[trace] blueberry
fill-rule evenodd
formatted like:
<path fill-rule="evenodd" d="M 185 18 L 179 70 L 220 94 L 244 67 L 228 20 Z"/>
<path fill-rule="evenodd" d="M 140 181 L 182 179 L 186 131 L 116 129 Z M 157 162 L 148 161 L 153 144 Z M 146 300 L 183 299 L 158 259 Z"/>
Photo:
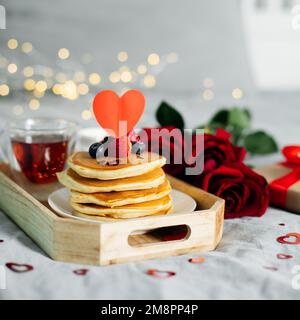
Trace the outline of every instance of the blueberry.
<path fill-rule="evenodd" d="M 105 144 L 107 148 L 107 141 L 108 143 L 111 139 L 111 137 L 107 136 L 105 137 L 104 138 L 101 142 L 99 142 L 95 143 L 90 146 L 89 151 L 90 156 L 95 159 L 97 155 L 97 151 L 100 146 L 104 144 Z"/>
<path fill-rule="evenodd" d="M 97 142 L 98 143 L 94 143 L 90 146 L 89 151 L 90 156 L 95 159 L 96 158 L 96 154 L 98 149 L 101 145 L 101 143 Z"/>
<path fill-rule="evenodd" d="M 137 142 L 132 143 L 132 147 L 131 152 L 134 154 L 141 155 L 146 149 L 146 147 L 144 143 L 142 142 L 137 141 Z"/>
<path fill-rule="evenodd" d="M 97 160 L 101 160 L 100 159 L 108 156 L 108 146 L 105 142 L 104 144 L 99 144 L 101 145 L 97 148 L 96 155 Z"/>

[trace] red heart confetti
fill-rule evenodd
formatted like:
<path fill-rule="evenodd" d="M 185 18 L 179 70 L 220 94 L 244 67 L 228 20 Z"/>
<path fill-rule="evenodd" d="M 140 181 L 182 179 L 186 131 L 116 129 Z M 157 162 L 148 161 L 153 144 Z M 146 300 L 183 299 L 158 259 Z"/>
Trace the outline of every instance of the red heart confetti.
<path fill-rule="evenodd" d="M 78 270 L 74 270 L 73 273 L 77 275 L 84 276 L 82 275 L 86 275 L 89 270 L 87 269 L 76 269 Z"/>
<path fill-rule="evenodd" d="M 167 271 L 155 269 L 149 269 L 148 271 L 147 269 L 147 274 L 157 278 L 164 279 L 172 277 L 176 275 L 176 273 L 172 271 Z"/>
<path fill-rule="evenodd" d="M 190 258 L 188 261 L 191 263 L 198 264 L 204 263 L 205 261 L 205 257 L 201 256 L 199 257 Z"/>
<path fill-rule="evenodd" d="M 294 257 L 291 255 L 286 254 L 282 253 L 278 253 L 277 256 L 278 259 L 290 259 Z"/>
<path fill-rule="evenodd" d="M 264 266 L 265 269 L 272 271 L 276 271 L 279 269 L 276 267 L 268 266 Z"/>
<path fill-rule="evenodd" d="M 298 233 L 289 233 L 283 236 L 278 237 L 277 240 L 279 243 L 286 244 L 300 244 L 300 234 Z M 295 238 L 294 241 L 287 240 L 290 238 Z"/>
<path fill-rule="evenodd" d="M 31 271 L 34 269 L 33 266 L 26 264 L 21 264 L 10 262 L 8 263 L 6 263 L 6 267 L 10 269 L 12 271 L 18 273 L 22 273 L 26 272 Z"/>

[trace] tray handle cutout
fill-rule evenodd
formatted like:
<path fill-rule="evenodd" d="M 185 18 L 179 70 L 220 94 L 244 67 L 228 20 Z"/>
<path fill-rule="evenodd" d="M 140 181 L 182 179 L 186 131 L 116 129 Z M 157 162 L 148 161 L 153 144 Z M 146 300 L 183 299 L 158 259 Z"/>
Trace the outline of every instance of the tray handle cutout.
<path fill-rule="evenodd" d="M 130 233 L 128 237 L 128 242 L 129 246 L 134 247 L 140 247 L 147 246 L 155 244 L 164 244 L 168 242 L 175 241 L 183 241 L 188 240 L 191 234 L 191 230 L 189 226 L 185 224 L 179 224 L 181 225 L 176 225 L 151 229 L 147 230 L 135 230 Z"/>

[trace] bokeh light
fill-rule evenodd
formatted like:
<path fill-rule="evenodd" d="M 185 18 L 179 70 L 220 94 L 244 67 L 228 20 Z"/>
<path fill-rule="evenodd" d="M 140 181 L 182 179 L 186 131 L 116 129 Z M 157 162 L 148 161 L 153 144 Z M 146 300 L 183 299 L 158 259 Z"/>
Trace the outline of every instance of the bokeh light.
<path fill-rule="evenodd" d="M 21 105 L 17 105 L 13 107 L 13 113 L 18 116 L 22 114 L 23 114 L 24 110 L 24 109 Z"/>
<path fill-rule="evenodd" d="M 17 65 L 13 63 L 9 64 L 7 67 L 7 71 L 12 74 L 16 73 L 18 69 Z"/>
<path fill-rule="evenodd" d="M 97 73 L 91 73 L 89 76 L 89 83 L 93 85 L 96 85 L 100 83 L 101 79 L 100 75 Z"/>
<path fill-rule="evenodd" d="M 232 97 L 237 100 L 241 99 L 243 96 L 243 92 L 240 88 L 236 88 L 232 90 Z"/>
<path fill-rule="evenodd" d="M 21 49 L 24 53 L 28 53 L 32 52 L 33 48 L 32 44 L 29 42 L 25 42 L 24 44 L 23 42 Z"/>
<path fill-rule="evenodd" d="M 213 99 L 214 97 L 214 92 L 210 89 L 206 89 L 202 92 L 202 96 L 204 100 L 209 101 Z"/>
<path fill-rule="evenodd" d="M 150 88 L 154 87 L 156 84 L 156 80 L 154 76 L 149 74 L 145 76 L 143 80 L 143 82 L 145 86 L 145 87 Z"/>
<path fill-rule="evenodd" d="M 210 78 L 205 78 L 203 81 L 203 86 L 206 88 L 212 88 L 214 85 L 214 80 Z"/>
<path fill-rule="evenodd" d="M 31 99 L 29 102 L 29 107 L 31 110 L 35 110 L 39 109 L 40 105 L 40 101 L 36 99 Z"/>
<path fill-rule="evenodd" d="M 82 95 L 86 95 L 89 91 L 89 88 L 87 84 L 83 83 L 82 83 L 78 85 L 77 88 L 78 94 Z"/>
<path fill-rule="evenodd" d="M 24 89 L 28 91 L 31 91 L 35 89 L 35 81 L 32 79 L 26 79 L 24 82 Z"/>
<path fill-rule="evenodd" d="M 128 57 L 128 56 L 127 52 L 123 51 L 122 51 L 118 53 L 118 59 L 120 62 L 124 62 L 127 61 Z"/>
<path fill-rule="evenodd" d="M 68 59 L 70 56 L 70 51 L 66 48 L 60 48 L 58 52 L 58 57 L 63 60 Z"/>
<path fill-rule="evenodd" d="M 121 77 L 120 73 L 116 71 L 112 72 L 111 72 L 109 76 L 109 80 L 113 83 L 116 83 L 120 81 Z"/>
<path fill-rule="evenodd" d="M 160 60 L 160 58 L 158 54 L 154 53 L 153 53 L 149 55 L 147 60 L 149 65 L 155 65 L 159 64 Z"/>
<path fill-rule="evenodd" d="M 92 114 L 90 110 L 83 110 L 81 114 L 82 119 L 85 120 L 90 120 L 92 116 Z"/>
<path fill-rule="evenodd" d="M 132 76 L 130 72 L 129 71 L 125 71 L 121 73 L 121 80 L 122 82 L 127 83 L 131 81 L 132 80 Z"/>
<path fill-rule="evenodd" d="M 146 65 L 141 64 L 137 67 L 137 71 L 138 73 L 144 75 L 142 74 L 146 74 L 147 70 L 147 69 Z"/>
<path fill-rule="evenodd" d="M 13 39 L 9 39 L 7 43 L 8 48 L 12 50 L 17 48 L 18 46 L 18 41 L 16 39 L 12 38 Z"/>
<path fill-rule="evenodd" d="M 30 66 L 28 66 L 23 69 L 23 74 L 25 77 L 29 77 L 33 76 L 34 72 L 34 69 Z"/>
<path fill-rule="evenodd" d="M 1 96 L 5 96 L 9 95 L 10 90 L 8 85 L 7 84 L 3 84 L 1 85 L 0 86 L 0 94 Z"/>
<path fill-rule="evenodd" d="M 63 83 L 68 80 L 67 79 L 67 78 L 66 74 L 65 74 L 61 72 L 60 72 L 56 74 L 56 77 L 55 77 L 58 82 Z"/>
<path fill-rule="evenodd" d="M 35 86 L 35 89 L 39 92 L 43 92 L 47 90 L 47 85 L 46 81 L 41 80 L 37 82 Z"/>
<path fill-rule="evenodd" d="M 174 52 L 172 52 L 168 54 L 166 59 L 168 63 L 176 63 L 178 60 L 178 54 Z"/>
<path fill-rule="evenodd" d="M 85 81 L 86 77 L 85 73 L 82 71 L 77 71 L 76 73 L 75 71 L 74 78 L 73 76 L 74 81 L 78 82 L 82 82 Z"/>

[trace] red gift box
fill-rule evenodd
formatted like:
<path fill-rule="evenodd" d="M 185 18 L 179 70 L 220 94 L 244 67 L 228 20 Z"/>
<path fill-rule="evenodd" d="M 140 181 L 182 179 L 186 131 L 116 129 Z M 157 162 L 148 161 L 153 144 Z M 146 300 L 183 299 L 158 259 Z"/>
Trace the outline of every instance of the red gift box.
<path fill-rule="evenodd" d="M 300 213 L 300 146 L 288 146 L 281 150 L 286 159 L 286 161 L 275 164 L 262 167 L 254 169 L 256 172 L 264 176 L 269 183 L 270 195 L 270 204 L 274 206 L 279 207 L 295 212 Z"/>

